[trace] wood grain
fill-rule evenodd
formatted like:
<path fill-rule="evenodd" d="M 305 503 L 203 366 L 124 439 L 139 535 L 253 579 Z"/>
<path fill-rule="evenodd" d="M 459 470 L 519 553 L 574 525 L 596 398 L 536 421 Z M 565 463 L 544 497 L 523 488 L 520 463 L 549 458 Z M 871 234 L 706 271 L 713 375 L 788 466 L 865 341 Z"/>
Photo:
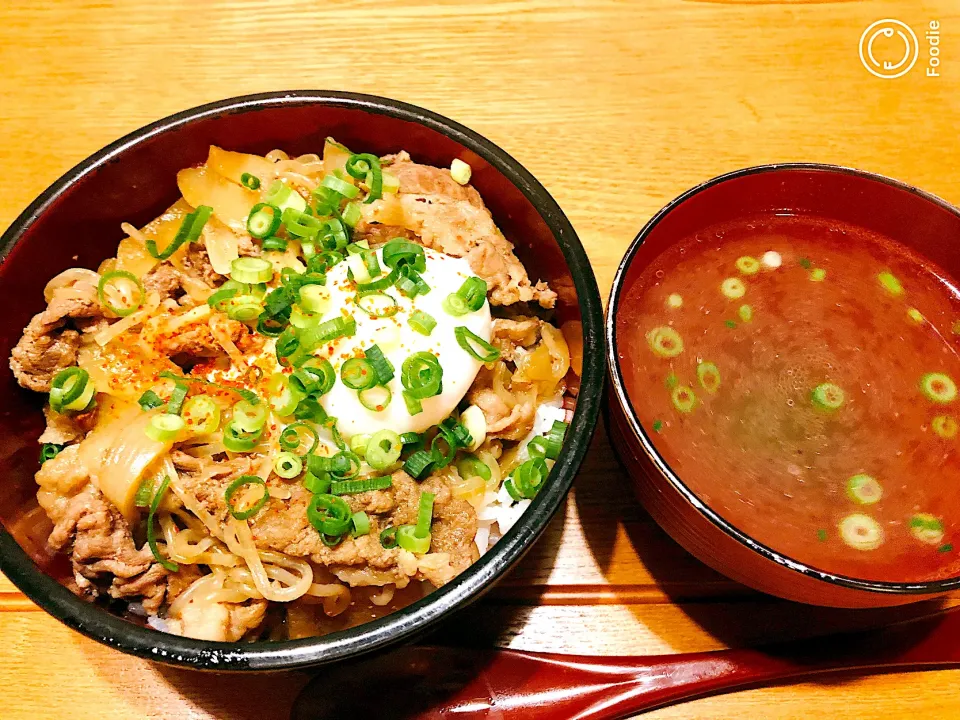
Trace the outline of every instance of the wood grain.
<path fill-rule="evenodd" d="M 6 2 L 0 10 L 0 164 L 5 192 L 0 195 L 0 225 L 6 225 L 50 182 L 89 153 L 146 122 L 196 104 L 237 94 L 289 88 L 330 88 L 371 92 L 413 102 L 455 118 L 491 138 L 526 165 L 560 201 L 587 248 L 604 295 L 626 245 L 655 211 L 685 189 L 722 172 L 757 163 L 797 160 L 832 162 L 890 174 L 958 203 L 960 147 L 955 140 L 960 111 L 960 11 L 955 0 L 867 0 L 856 2 L 621 0 L 530 0 L 405 2 L 398 0 L 119 2 Z M 610 653 L 655 653 L 702 650 L 881 624 L 899 615 L 894 611 L 856 613 L 799 607 L 757 595 L 705 569 L 671 542 L 638 507 L 601 431 L 562 515 L 519 567 L 490 597 L 447 624 L 438 638 L 540 650 Z M 131 719 L 284 718 L 305 673 L 243 679 L 175 671 L 128 658 L 72 633 L 29 603 L 6 580 L 0 579 L 0 715 L 9 720 L 57 717 Z M 805 683 L 702 700 L 652 713 L 649 718 L 960 717 L 957 672 L 935 672 L 824 683 Z M 857 56 L 857 42 L 867 24 L 884 17 L 897 17 L 922 33 L 930 19 L 941 21 L 941 78 L 925 78 L 926 45 L 922 45 L 918 67 L 900 80 L 881 80 L 866 73 Z"/>

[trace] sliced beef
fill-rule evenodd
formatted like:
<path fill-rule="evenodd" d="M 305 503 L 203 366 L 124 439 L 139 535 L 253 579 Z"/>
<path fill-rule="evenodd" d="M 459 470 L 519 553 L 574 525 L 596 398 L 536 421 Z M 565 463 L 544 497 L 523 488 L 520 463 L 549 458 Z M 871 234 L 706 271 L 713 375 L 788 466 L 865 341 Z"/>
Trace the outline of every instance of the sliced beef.
<path fill-rule="evenodd" d="M 158 351 L 170 357 L 181 356 L 188 356 L 193 358 L 216 357 L 224 354 L 224 349 L 214 336 L 208 324 L 204 322 L 187 326 L 179 329 L 174 332 L 160 334 L 157 338 L 156 345 Z M 234 320 L 224 319 L 223 324 L 231 339 L 235 343 L 239 342 L 248 335 L 248 329 L 244 324 Z"/>
<path fill-rule="evenodd" d="M 142 598 L 144 609 L 154 614 L 165 600 L 167 570 L 157 563 L 148 547 L 137 550 L 129 526 L 118 510 L 107 501 L 96 488 L 89 484 L 81 491 L 71 497 L 58 518 L 48 540 L 51 550 L 69 552 L 76 577 L 90 582 L 81 584 L 89 594 L 96 594 L 104 585 L 107 593 L 114 598 Z"/>
<path fill-rule="evenodd" d="M 547 309 L 554 306 L 557 295 L 543 282 L 532 284 L 524 268 L 514 253 L 513 246 L 500 232 L 476 190 L 469 186 L 461 186 L 452 179 L 449 170 L 413 163 L 406 152 L 384 159 L 389 161 L 389 171 L 399 179 L 399 193 L 364 206 L 365 217 L 356 230 L 361 236 L 384 232 L 374 228 L 378 222 L 386 226 L 399 226 L 413 233 L 423 245 L 452 256 L 466 258 L 474 272 L 488 282 L 490 301 L 496 305 L 509 305 L 519 302 L 536 302 Z"/>
<path fill-rule="evenodd" d="M 67 326 L 68 322 L 77 319 L 97 320 L 104 315 L 97 299 L 95 288 L 83 285 L 84 289 L 66 287 L 56 292 L 45 310 L 33 317 L 11 354 L 10 366 L 20 386 L 39 392 L 49 392 L 52 379 L 60 371 L 75 364 L 80 342 L 80 334 Z"/>
<path fill-rule="evenodd" d="M 59 445 L 65 445 L 78 442 L 85 436 L 86 432 L 75 420 L 73 416 L 55 412 L 48 406 L 44 406 L 44 413 L 46 420 L 46 428 L 38 440 L 39 443 L 51 443 Z"/>
<path fill-rule="evenodd" d="M 205 247 L 196 243 L 190 243 L 183 257 L 184 272 L 212 287 L 216 287 L 223 282 L 224 277 L 215 271 L 210 261 Z"/>
<path fill-rule="evenodd" d="M 170 264 L 161 263 L 143 278 L 143 286 L 147 293 L 156 292 L 160 297 L 161 301 L 168 299 L 174 299 L 182 293 L 182 277 L 180 272 Z"/>
<path fill-rule="evenodd" d="M 498 318 L 493 320 L 491 343 L 499 349 L 504 360 L 512 362 L 515 358 L 517 349 L 532 347 L 540 341 L 540 330 L 542 322 L 539 318 L 533 317 L 519 316 L 512 319 Z"/>
<path fill-rule="evenodd" d="M 405 586 L 417 573 L 417 561 L 411 554 L 398 549 L 384 549 L 379 540 L 379 534 L 385 527 L 416 523 L 421 491 L 426 488 L 436 493 L 435 514 L 439 546 L 454 559 L 455 574 L 470 564 L 474 551 L 473 539 L 476 531 L 476 516 L 471 506 L 452 497 L 445 480 L 437 477 L 420 484 L 401 470 L 392 475 L 393 486 L 386 490 L 344 496 L 353 512 L 363 510 L 370 515 L 371 533 L 357 538 L 349 537 L 335 547 L 326 546 L 307 519 L 307 510 L 312 494 L 302 486 L 271 478 L 267 485 L 282 487 L 291 495 L 285 499 L 271 499 L 250 521 L 253 538 L 258 548 L 278 551 L 292 556 L 308 558 L 316 564 L 325 566 L 342 580 L 353 585 L 383 585 L 389 583 Z M 181 472 L 181 480 L 186 490 L 195 496 L 219 523 L 226 523 L 228 518 L 224 495 L 227 486 L 239 475 L 253 473 L 252 462 L 241 458 L 212 465 L 175 450 L 174 463 Z"/>
<path fill-rule="evenodd" d="M 511 440 L 519 440 L 526 436 L 533 427 L 536 411 L 535 401 L 521 399 L 511 407 L 493 388 L 492 372 L 482 368 L 467 395 L 469 402 L 477 406 L 483 411 L 487 425 L 487 437 Z"/>

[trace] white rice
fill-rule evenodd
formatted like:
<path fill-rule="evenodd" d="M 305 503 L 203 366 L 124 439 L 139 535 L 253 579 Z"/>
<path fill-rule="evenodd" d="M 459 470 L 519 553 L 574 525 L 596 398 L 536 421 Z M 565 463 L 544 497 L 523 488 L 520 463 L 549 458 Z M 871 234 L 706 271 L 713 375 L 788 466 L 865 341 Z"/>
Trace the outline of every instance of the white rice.
<path fill-rule="evenodd" d="M 497 493 L 488 492 L 477 512 L 478 528 L 475 538 L 475 543 L 481 555 L 488 551 L 520 518 L 532 502 L 528 499 L 514 501 L 502 483 Z M 562 400 L 558 399 L 538 405 L 531 432 L 520 441 L 517 458 L 520 463 L 530 458 L 526 447 L 534 437 L 545 434 L 552 428 L 554 421 L 566 422 L 566 412 L 562 406 Z"/>

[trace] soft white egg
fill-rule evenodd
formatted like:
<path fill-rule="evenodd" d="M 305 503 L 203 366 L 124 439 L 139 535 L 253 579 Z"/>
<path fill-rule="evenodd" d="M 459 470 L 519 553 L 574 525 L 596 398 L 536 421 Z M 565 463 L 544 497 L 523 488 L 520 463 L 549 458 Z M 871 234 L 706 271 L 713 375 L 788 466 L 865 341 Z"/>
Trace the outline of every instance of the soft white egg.
<path fill-rule="evenodd" d="M 339 432 L 347 438 L 357 434 L 369 434 L 387 428 L 396 432 L 421 432 L 445 419 L 457 406 L 472 384 L 482 364 L 460 347 L 455 335 L 455 327 L 464 326 L 489 343 L 492 327 L 489 304 L 485 301 L 481 309 L 462 316 L 452 316 L 442 308 L 443 299 L 458 290 L 465 280 L 474 275 L 467 261 L 426 249 L 426 270 L 421 276 L 431 289 L 429 293 L 412 299 L 405 297 L 393 286 L 382 291 L 396 300 L 399 310 L 389 318 L 375 318 L 355 304 L 356 284 L 347 276 L 348 264 L 342 261 L 327 272 L 327 285 L 332 300 L 321 320 L 329 320 L 349 313 L 356 321 L 355 336 L 341 338 L 319 348 L 314 354 L 330 360 L 337 374 L 337 382 L 319 401 L 329 415 L 337 418 Z M 343 384 L 339 373 L 343 362 L 362 353 L 375 342 L 394 366 L 395 376 L 387 385 L 392 394 L 391 403 L 380 412 L 367 409 L 359 401 L 358 392 Z M 408 411 L 402 393 L 401 375 L 403 362 L 415 352 L 430 352 L 437 356 L 442 369 L 442 391 L 439 395 L 422 400 L 422 412 L 412 416 Z M 410 315 L 417 310 L 431 314 L 437 323 L 428 337 L 418 333 L 408 323 Z M 382 260 L 382 251 L 377 251 L 377 258 L 381 267 L 387 269 Z"/>

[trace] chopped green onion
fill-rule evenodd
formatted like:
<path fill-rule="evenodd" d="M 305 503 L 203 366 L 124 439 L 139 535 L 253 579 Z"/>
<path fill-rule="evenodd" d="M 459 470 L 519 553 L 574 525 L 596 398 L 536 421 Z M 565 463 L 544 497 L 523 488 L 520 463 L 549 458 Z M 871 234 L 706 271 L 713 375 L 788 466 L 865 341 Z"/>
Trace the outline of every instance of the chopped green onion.
<path fill-rule="evenodd" d="M 231 278 L 242 283 L 264 283 L 272 280 L 274 272 L 272 264 L 268 261 L 261 258 L 251 257 L 242 257 L 234 259 L 231 263 Z"/>
<path fill-rule="evenodd" d="M 271 186 L 264 198 L 265 202 L 274 206 L 281 212 L 287 209 L 293 209 L 300 213 L 304 212 L 307 206 L 306 201 L 302 196 L 280 180 L 276 180 Z"/>
<path fill-rule="evenodd" d="M 222 309 L 220 306 L 241 292 L 242 284 L 231 281 L 227 282 L 207 298 L 207 303 L 211 308 L 218 309 Z"/>
<path fill-rule="evenodd" d="M 226 302 L 227 315 L 230 319 L 242 322 L 249 322 L 255 320 L 263 313 L 264 309 L 262 302 L 253 295 L 241 295 Z"/>
<path fill-rule="evenodd" d="M 299 304 L 305 310 L 312 313 L 322 314 L 326 311 L 330 303 L 330 293 L 326 288 L 318 284 L 303 285 L 299 290 Z"/>
<path fill-rule="evenodd" d="M 57 456 L 65 446 L 63 445 L 51 443 L 44 443 L 42 445 L 39 459 L 41 464 Z"/>
<path fill-rule="evenodd" d="M 257 239 L 265 239 L 275 235 L 281 225 L 282 211 L 275 205 L 268 203 L 257 203 L 251 210 L 246 222 L 247 233 Z"/>
<path fill-rule="evenodd" d="M 500 356 L 500 351 L 464 326 L 457 326 L 455 329 L 455 336 L 459 345 L 472 357 L 480 362 L 487 363 L 497 360 Z"/>
<path fill-rule="evenodd" d="M 146 247 L 151 256 L 159 260 L 166 260 L 170 257 L 186 242 L 195 242 L 200 236 L 204 227 L 212 212 L 212 207 L 201 205 L 192 212 L 185 215 L 181 224 L 174 238 L 163 251 L 159 252 L 154 238 L 147 238 Z"/>
<path fill-rule="evenodd" d="M 403 470 L 414 479 L 419 479 L 433 467 L 434 457 L 431 452 L 422 449 L 414 452 L 405 462 L 403 466 Z"/>
<path fill-rule="evenodd" d="M 464 281 L 456 295 L 462 299 L 467 310 L 472 312 L 480 310 L 483 306 L 486 300 L 487 284 L 484 280 L 478 277 L 471 277 Z"/>
<path fill-rule="evenodd" d="M 696 370 L 699 383 L 709 394 L 714 394 L 719 390 L 721 383 L 721 376 L 719 370 L 715 364 L 711 362 L 700 362 L 697 366 Z"/>
<path fill-rule="evenodd" d="M 154 519 L 161 502 L 170 482 L 170 476 L 165 476 L 151 502 L 150 502 L 146 526 L 147 542 L 153 556 L 157 562 L 170 572 L 177 572 L 179 568 L 176 563 L 161 555 L 157 542 L 155 532 Z"/>
<path fill-rule="evenodd" d="M 675 329 L 667 326 L 661 326 L 653 329 L 646 334 L 646 338 L 651 349 L 657 356 L 664 358 L 671 358 L 676 357 L 682 353 L 683 349 L 683 342 L 681 337 Z"/>
<path fill-rule="evenodd" d="M 176 382 L 167 405 L 167 413 L 178 415 L 180 414 L 189 389 L 189 385 L 183 382 Z"/>
<path fill-rule="evenodd" d="M 138 278 L 131 272 L 120 270 L 115 270 L 103 274 L 98 284 L 98 298 L 101 304 L 118 317 L 125 317 L 131 314 L 141 307 L 146 297 L 144 287 Z M 107 295 L 108 290 L 112 296 L 119 296 L 125 303 L 121 306 L 113 305 Z M 136 291 L 135 297 L 131 289 Z"/>
<path fill-rule="evenodd" d="M 418 244 L 399 238 L 395 238 L 388 241 L 382 248 L 382 258 L 385 265 L 394 269 L 404 265 L 409 265 L 419 272 L 424 272 L 426 267 L 426 260 L 424 248 Z"/>
<path fill-rule="evenodd" d="M 255 405 L 259 403 L 259 398 L 255 392 L 245 389 L 217 383 L 206 380 L 202 378 L 191 376 L 182 376 L 170 371 L 162 371 L 158 377 L 169 379 L 183 381 L 189 383 L 199 383 L 222 390 L 235 393 L 239 395 L 250 404 Z"/>
<path fill-rule="evenodd" d="M 279 440 L 281 447 L 288 451 L 298 451 L 303 443 L 300 433 L 301 430 L 305 430 L 312 438 L 312 442 L 310 446 L 303 454 L 310 454 L 314 452 L 319 444 L 319 435 L 316 429 L 306 422 L 295 422 L 285 427 L 284 430 L 280 433 Z"/>
<path fill-rule="evenodd" d="M 387 476 L 356 480 L 333 481 L 330 492 L 335 495 L 353 494 L 386 489 L 392 486 L 392 478 Z"/>
<path fill-rule="evenodd" d="M 341 381 L 349 388 L 357 390 L 361 390 L 373 387 L 377 384 L 378 380 L 377 374 L 373 366 L 368 360 L 360 358 L 350 358 L 341 365 Z"/>
<path fill-rule="evenodd" d="M 336 380 L 336 374 L 330 362 L 324 358 L 311 358 L 301 365 L 301 369 L 310 372 L 319 378 L 319 385 L 315 388 L 314 393 L 316 397 L 322 396 L 332 389 Z"/>
<path fill-rule="evenodd" d="M 326 174 L 319 185 L 330 190 L 349 199 L 355 199 L 359 194 L 359 189 L 355 186 L 331 174 Z"/>
<path fill-rule="evenodd" d="M 512 477 L 509 477 L 504 481 L 503 486 L 507 491 L 513 501 L 518 502 L 524 499 L 524 497 L 517 489 Z"/>
<path fill-rule="evenodd" d="M 307 312 L 299 306 L 295 306 L 291 309 L 289 319 L 290 325 L 300 330 L 316 327 L 320 321 L 320 314 Z"/>
<path fill-rule="evenodd" d="M 729 299 L 737 299 L 743 297 L 746 292 L 746 287 L 742 280 L 732 277 L 724 280 L 721 284 L 720 288 L 723 295 Z"/>
<path fill-rule="evenodd" d="M 753 312 L 752 307 L 748 304 L 744 304 L 739 307 L 738 312 L 740 319 L 744 322 L 750 322 L 753 316 Z"/>
<path fill-rule="evenodd" d="M 860 513 L 854 513 L 843 518 L 838 525 L 839 534 L 844 543 L 857 550 L 868 551 L 878 548 L 884 541 L 884 533 L 881 525 L 870 516 Z"/>
<path fill-rule="evenodd" d="M 350 507 L 343 498 L 330 494 L 315 494 L 311 500 L 307 510 L 307 518 L 316 531 L 322 535 L 335 536 L 341 535 L 349 529 L 352 517 Z"/>
<path fill-rule="evenodd" d="M 152 499 L 154 495 L 154 476 L 148 475 L 141 480 L 134 497 L 134 505 L 138 508 L 149 508 Z"/>
<path fill-rule="evenodd" d="M 414 445 L 422 443 L 422 438 L 420 434 L 415 432 L 406 432 L 401 435 L 401 441 L 405 446 L 410 445 Z"/>
<path fill-rule="evenodd" d="M 188 430 L 197 435 L 205 435 L 215 432 L 219 427 L 221 416 L 220 408 L 214 400 L 206 395 L 198 395 L 189 399 L 183 407 L 181 417 L 185 420 Z"/>
<path fill-rule="evenodd" d="M 430 292 L 430 288 L 415 269 L 409 265 L 404 265 L 399 268 L 399 276 L 396 282 L 397 289 L 405 296 L 409 298 L 413 298 L 420 294 L 426 294 Z"/>
<path fill-rule="evenodd" d="M 811 397 L 812 404 L 818 409 L 831 411 L 839 409 L 844 403 L 845 399 L 844 391 L 838 386 L 832 383 L 822 383 L 812 390 Z"/>
<path fill-rule="evenodd" d="M 242 475 L 229 484 L 225 492 L 225 501 L 228 511 L 232 517 L 238 520 L 245 520 L 255 515 L 262 509 L 269 499 L 269 492 L 266 482 L 258 476 L 250 475 Z M 256 485 L 262 486 L 263 490 L 261 497 L 251 506 L 245 510 L 240 510 L 232 504 L 232 498 L 241 488 Z"/>
<path fill-rule="evenodd" d="M 383 187 L 383 175 L 379 158 L 369 153 L 351 155 L 345 165 L 345 169 L 350 176 L 359 179 L 364 179 L 369 188 L 368 194 L 363 203 L 369 204 L 382 197 Z"/>
<path fill-rule="evenodd" d="M 263 404 L 254 405 L 244 400 L 234 404 L 232 411 L 232 424 L 245 433 L 253 433 L 262 431 L 266 423 L 267 417 L 267 410 Z"/>
<path fill-rule="evenodd" d="M 288 234 L 295 238 L 310 241 L 317 237 L 323 228 L 323 224 L 318 218 L 314 217 L 306 212 L 299 212 L 292 208 L 285 209 L 281 216 L 281 220 Z"/>
<path fill-rule="evenodd" d="M 876 479 L 866 473 L 861 473 L 848 478 L 846 491 L 849 498 L 854 502 L 858 504 L 865 505 L 873 504 L 879 501 L 883 494 L 881 485 Z"/>
<path fill-rule="evenodd" d="M 395 375 L 395 368 L 376 343 L 365 350 L 365 355 L 367 359 L 373 367 L 377 377 L 377 383 L 381 385 L 385 385 L 393 379 Z"/>
<path fill-rule="evenodd" d="M 416 526 L 412 525 L 403 525 L 397 529 L 397 542 L 400 548 L 418 554 L 424 554 L 430 551 L 431 537 L 429 533 L 424 537 L 418 537 L 416 534 Z"/>
<path fill-rule="evenodd" d="M 399 311 L 400 307 L 396 299 L 386 293 L 379 291 L 369 291 L 358 294 L 356 302 L 359 307 L 370 316 L 374 318 L 384 318 L 393 316 Z"/>
<path fill-rule="evenodd" d="M 408 319 L 408 324 L 417 332 L 428 337 L 431 334 L 437 323 L 435 319 L 429 314 L 423 311 L 417 310 L 412 313 Z"/>
<path fill-rule="evenodd" d="M 466 315 L 469 311 L 465 300 L 455 293 L 451 293 L 442 301 L 442 307 L 444 311 L 453 316 L 461 316 Z"/>
<path fill-rule="evenodd" d="M 288 241 L 285 239 L 274 235 L 263 239 L 261 244 L 263 251 L 268 251 L 285 252 L 288 248 Z"/>
<path fill-rule="evenodd" d="M 407 391 L 403 391 L 402 396 L 403 396 L 408 414 L 412 416 L 419 414 L 423 411 L 422 403 L 419 399 L 413 396 Z"/>
<path fill-rule="evenodd" d="M 166 443 L 174 441 L 182 430 L 185 428 L 186 423 L 179 415 L 168 413 L 157 415 L 151 418 L 145 429 L 146 435 L 156 442 Z"/>
<path fill-rule="evenodd" d="M 352 527 L 351 534 L 353 537 L 357 537 L 369 534 L 371 527 L 369 517 L 366 512 L 360 511 L 353 514 L 351 521 Z"/>
<path fill-rule="evenodd" d="M 432 522 L 433 508 L 435 497 L 434 493 L 428 492 L 421 492 L 418 513 L 418 519 L 415 528 L 415 533 L 416 537 L 421 538 L 428 537 Z"/>
<path fill-rule="evenodd" d="M 366 251 L 359 254 L 371 279 L 378 276 L 382 273 L 377 257 L 376 253 L 372 251 Z"/>
<path fill-rule="evenodd" d="M 568 427 L 567 423 L 558 420 L 553 422 L 553 425 L 546 435 L 547 448 L 546 457 L 550 459 L 557 459 Z"/>
<path fill-rule="evenodd" d="M 388 526 L 381 531 L 379 538 L 382 547 L 386 549 L 393 549 L 397 547 L 397 528 L 392 526 Z"/>
<path fill-rule="evenodd" d="M 240 181 L 243 186 L 251 190 L 257 190 L 261 187 L 261 182 L 259 178 L 245 171 L 241 176 Z"/>
<path fill-rule="evenodd" d="M 895 296 L 900 296 L 904 294 L 904 290 L 902 285 L 898 279 L 893 274 L 888 271 L 885 271 L 878 274 L 877 278 L 882 287 L 888 292 Z"/>
<path fill-rule="evenodd" d="M 342 316 L 324 322 L 317 326 L 317 338 L 320 343 L 324 343 L 332 341 L 341 337 L 346 337 L 353 336 L 356 331 L 356 320 L 351 316 L 346 318 Z"/>
<path fill-rule="evenodd" d="M 373 434 L 367 444 L 365 454 L 367 463 L 376 470 L 383 470 L 397 462 L 400 458 L 402 443 L 399 435 L 391 430 L 383 429 Z"/>
<path fill-rule="evenodd" d="M 330 490 L 331 482 L 329 476 L 325 473 L 320 477 L 308 471 L 304 477 L 303 484 L 306 489 L 315 494 L 321 494 L 326 493 Z"/>
<path fill-rule="evenodd" d="M 469 454 L 463 456 L 457 463 L 457 469 L 459 474 L 464 478 L 479 476 L 485 481 L 489 481 L 492 477 L 492 469 L 475 455 Z"/>
<path fill-rule="evenodd" d="M 370 439 L 370 435 L 364 434 L 357 434 L 352 436 L 349 443 L 349 449 L 360 458 L 365 458 L 366 448 Z"/>
<path fill-rule="evenodd" d="M 927 373 L 923 375 L 920 381 L 920 388 L 924 396 L 931 401 L 940 404 L 950 404 L 956 399 L 958 393 L 956 384 L 951 377 L 943 373 L 936 372 L 934 373 Z"/>
<path fill-rule="evenodd" d="M 357 283 L 357 290 L 360 295 L 383 290 L 394 285 L 401 274 L 398 269 L 393 269 L 390 273 L 376 280 L 365 283 Z"/>
<path fill-rule="evenodd" d="M 361 218 L 361 209 L 359 204 L 355 202 L 348 202 L 342 213 L 343 222 L 352 228 L 357 225 Z"/>
<path fill-rule="evenodd" d="M 66 411 L 82 411 L 93 401 L 94 385 L 90 380 L 88 372 L 78 367 L 69 367 L 57 373 L 52 380 L 49 400 L 51 408 L 58 413 L 62 413 Z"/>
<path fill-rule="evenodd" d="M 693 411 L 696 406 L 698 401 L 697 397 L 692 388 L 686 385 L 679 385 L 671 391 L 671 402 L 678 411 L 682 413 L 689 413 Z"/>
<path fill-rule="evenodd" d="M 138 403 L 143 410 L 146 411 L 160 407 L 166 403 L 152 390 L 148 390 L 142 394 L 138 401 Z"/>
<path fill-rule="evenodd" d="M 274 472 L 283 479 L 291 479 L 300 475 L 303 469 L 303 462 L 301 458 L 291 452 L 282 452 L 277 455 L 274 464 Z"/>
<path fill-rule="evenodd" d="M 276 373 L 272 378 L 270 383 L 271 391 L 270 404 L 278 415 L 283 416 L 291 415 L 296 409 L 298 404 L 304 397 L 300 392 L 293 390 L 290 386 L 288 378 L 281 373 Z"/>
<path fill-rule="evenodd" d="M 382 412 L 387 408 L 392 400 L 392 392 L 387 386 L 379 385 L 372 387 L 363 389 L 358 391 L 358 399 L 363 407 L 373 412 Z"/>
<path fill-rule="evenodd" d="M 405 396 L 420 400 L 435 396 L 441 393 L 443 371 L 439 361 L 436 356 L 428 352 L 418 352 L 410 355 L 403 363 L 401 367 L 401 382 L 405 390 Z"/>
<path fill-rule="evenodd" d="M 547 466 L 544 459 L 535 457 L 524 462 L 511 473 L 515 487 L 524 497 L 532 499 L 538 493 L 549 473 Z"/>
<path fill-rule="evenodd" d="M 252 432 L 244 431 L 231 421 L 224 428 L 222 441 L 227 450 L 238 453 L 251 451 L 256 445 L 262 433 L 262 429 L 257 431 Z"/>
<path fill-rule="evenodd" d="M 743 275 L 753 275 L 760 271 L 761 266 L 760 262 L 751 256 L 742 256 L 736 260 L 736 267 Z"/>

